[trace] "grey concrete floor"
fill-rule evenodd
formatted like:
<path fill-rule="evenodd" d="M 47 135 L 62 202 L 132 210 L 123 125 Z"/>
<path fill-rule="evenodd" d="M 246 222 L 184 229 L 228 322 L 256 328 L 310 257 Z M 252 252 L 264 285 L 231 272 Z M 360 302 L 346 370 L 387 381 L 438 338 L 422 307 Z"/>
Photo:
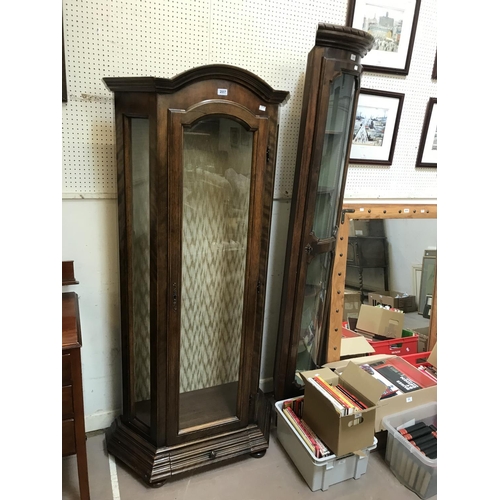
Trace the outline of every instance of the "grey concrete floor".
<path fill-rule="evenodd" d="M 159 488 L 152 488 L 145 485 L 123 465 L 106 454 L 104 433 L 94 433 L 88 436 L 87 447 L 90 489 L 92 500 L 138 500 L 142 499 L 189 500 L 299 500 L 330 498 L 337 500 L 419 500 L 418 496 L 399 482 L 385 462 L 383 452 L 374 450 L 369 456 L 367 472 L 357 480 L 351 479 L 332 485 L 326 493 L 320 490 L 312 492 L 277 439 L 276 428 L 272 428 L 269 448 L 264 457 L 258 459 L 249 457 L 230 464 L 225 464 L 215 469 L 194 474 L 188 477 L 167 483 Z M 78 481 L 75 456 L 62 458 L 62 500 L 78 500 Z M 437 500 L 436 495 L 428 500 Z M 111 480 L 116 477 L 113 487 Z"/>

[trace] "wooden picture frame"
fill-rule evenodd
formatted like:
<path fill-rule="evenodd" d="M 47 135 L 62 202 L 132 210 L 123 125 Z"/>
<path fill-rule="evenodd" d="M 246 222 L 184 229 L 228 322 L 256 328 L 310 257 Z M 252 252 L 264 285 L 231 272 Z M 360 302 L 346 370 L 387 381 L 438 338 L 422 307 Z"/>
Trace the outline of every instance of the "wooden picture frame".
<path fill-rule="evenodd" d="M 430 98 L 427 105 L 416 162 L 416 168 L 437 168 L 437 98 Z"/>
<path fill-rule="evenodd" d="M 358 100 L 350 154 L 349 164 L 367 164 L 388 165 L 392 164 L 404 99 L 404 94 L 361 88 Z"/>
<path fill-rule="evenodd" d="M 375 44 L 371 50 L 363 59 L 362 65 L 365 71 L 399 75 L 408 75 L 420 9 L 421 0 L 349 0 L 347 16 L 347 26 L 367 31 L 375 37 Z"/>
<path fill-rule="evenodd" d="M 326 351 L 326 363 L 340 361 L 344 302 L 344 297 L 349 237 L 350 219 L 437 219 L 437 204 L 424 204 L 372 203 L 364 204 L 343 202 L 342 215 L 338 229 L 331 278 L 330 310 L 328 320 L 328 335 Z M 431 350 L 437 340 L 437 286 L 435 286 L 433 294 L 433 305 L 431 309 L 431 316 L 429 330 L 429 349 Z M 436 281 L 437 279 L 437 265 L 436 267 Z"/>

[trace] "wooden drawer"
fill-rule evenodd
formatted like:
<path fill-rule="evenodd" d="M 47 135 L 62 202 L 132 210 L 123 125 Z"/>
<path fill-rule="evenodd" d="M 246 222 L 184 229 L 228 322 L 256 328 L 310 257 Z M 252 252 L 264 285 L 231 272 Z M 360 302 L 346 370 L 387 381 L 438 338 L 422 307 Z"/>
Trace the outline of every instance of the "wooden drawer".
<path fill-rule="evenodd" d="M 75 427 L 73 418 L 62 422 L 62 456 L 66 456 L 71 455 L 76 453 L 75 438 Z"/>
<path fill-rule="evenodd" d="M 71 383 L 72 382 L 71 369 L 71 354 L 63 354 L 62 357 L 62 385 L 67 385 Z"/>
<path fill-rule="evenodd" d="M 74 415 L 74 413 L 72 387 L 71 385 L 62 388 L 62 419 L 72 418 Z"/>

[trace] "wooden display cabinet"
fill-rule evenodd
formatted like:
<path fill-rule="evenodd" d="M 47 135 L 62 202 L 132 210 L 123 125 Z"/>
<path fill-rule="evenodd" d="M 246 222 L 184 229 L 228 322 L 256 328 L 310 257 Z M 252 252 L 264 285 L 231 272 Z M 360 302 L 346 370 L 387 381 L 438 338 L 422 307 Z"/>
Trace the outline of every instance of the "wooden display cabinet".
<path fill-rule="evenodd" d="M 321 364 L 327 340 L 331 269 L 333 262 L 337 228 L 340 222 L 342 202 L 362 69 L 361 60 L 373 46 L 374 40 L 369 33 L 353 28 L 320 23 L 317 28 L 315 45 L 308 55 L 296 167 L 289 227 L 274 376 L 274 395 L 277 401 L 299 393 L 295 380 L 297 371 L 312 369 Z"/>
<path fill-rule="evenodd" d="M 207 65 L 187 71 L 171 79 L 148 77 L 104 78 L 115 99 L 120 265 L 123 392 L 123 411 L 106 434 L 107 450 L 131 468 L 149 485 L 159 486 L 167 480 L 245 454 L 261 456 L 268 447 L 271 406 L 259 388 L 263 318 L 278 128 L 279 106 L 287 100 L 289 92 L 273 90 L 266 82 L 245 70 L 229 65 Z"/>

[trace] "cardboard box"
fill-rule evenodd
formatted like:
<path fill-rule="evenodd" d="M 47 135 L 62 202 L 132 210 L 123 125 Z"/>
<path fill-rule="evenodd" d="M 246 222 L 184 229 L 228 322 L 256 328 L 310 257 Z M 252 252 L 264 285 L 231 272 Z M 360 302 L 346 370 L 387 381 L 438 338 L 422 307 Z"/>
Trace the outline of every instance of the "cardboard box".
<path fill-rule="evenodd" d="M 368 304 L 374 306 L 380 304 L 385 305 L 402 310 L 404 312 L 413 312 L 418 310 L 416 302 L 416 297 L 413 295 L 406 295 L 402 292 L 392 291 L 384 291 L 382 292 L 373 292 L 368 294 Z"/>
<path fill-rule="evenodd" d="M 382 429 L 382 420 L 385 416 L 401 412 L 414 407 L 437 401 L 437 385 L 424 388 L 408 393 L 395 396 L 385 399 L 379 401 L 376 408 L 375 423 L 375 432 L 379 432 L 386 429 Z M 371 356 L 361 357 L 348 360 L 344 360 L 328 363 L 323 366 L 335 370 L 335 373 L 340 373 L 346 368 L 349 363 L 353 363 L 359 365 L 366 363 L 370 363 L 377 360 L 383 360 L 395 357 L 394 355 L 373 355 Z"/>
<path fill-rule="evenodd" d="M 428 351 L 429 329 L 429 327 L 424 327 L 420 328 L 415 328 L 413 331 L 417 333 L 419 337 L 418 352 L 424 352 Z"/>
<path fill-rule="evenodd" d="M 343 327 L 342 330 L 342 341 L 346 341 L 351 341 L 354 351 L 356 344 L 353 342 L 359 338 L 364 338 L 372 349 L 365 354 L 373 353 L 380 354 L 404 355 L 418 353 L 418 346 L 419 336 L 412 331 L 403 329 L 403 336 L 398 339 L 392 339 L 380 340 L 372 336 L 367 335 L 366 337 L 362 334 Z M 362 348 L 360 343 L 356 353 L 359 357 Z M 342 342 L 341 343 L 341 355 L 340 359 L 342 359 Z M 406 336 L 405 332 L 410 333 L 410 336 Z"/>
<path fill-rule="evenodd" d="M 305 388 L 304 396 L 303 419 L 334 454 L 339 457 L 369 447 L 374 442 L 376 410 L 380 397 L 386 389 L 385 385 L 348 360 L 345 367 L 340 375 L 333 373 L 329 376 L 331 385 L 340 384 L 366 404 L 368 408 L 350 415 L 342 416 L 337 412 L 333 403 L 307 379 L 316 373 L 310 371 L 301 373 Z"/>
<path fill-rule="evenodd" d="M 402 337 L 404 321 L 404 313 L 402 312 L 387 310 L 383 308 L 364 304 L 361 304 L 360 311 L 356 326 L 356 330 L 366 334 L 379 335 L 390 338 L 398 338 Z"/>
<path fill-rule="evenodd" d="M 350 317 L 358 317 L 360 309 L 361 303 L 361 295 L 360 291 L 354 290 L 348 290 L 347 288 L 344 292 L 344 300 L 343 317 L 343 321 L 345 321 Z"/>
<path fill-rule="evenodd" d="M 437 341 L 436 343 L 431 351 L 431 352 L 427 360 L 428 364 L 429 363 L 437 369 Z"/>
<path fill-rule="evenodd" d="M 349 337 L 341 337 L 340 354 L 340 359 L 347 357 L 351 358 L 357 356 L 365 356 L 375 352 L 374 348 L 366 338 L 356 333 L 355 336 Z"/>

